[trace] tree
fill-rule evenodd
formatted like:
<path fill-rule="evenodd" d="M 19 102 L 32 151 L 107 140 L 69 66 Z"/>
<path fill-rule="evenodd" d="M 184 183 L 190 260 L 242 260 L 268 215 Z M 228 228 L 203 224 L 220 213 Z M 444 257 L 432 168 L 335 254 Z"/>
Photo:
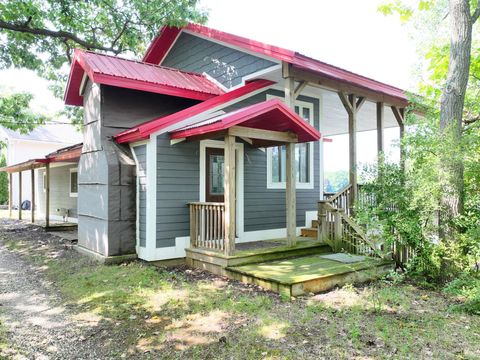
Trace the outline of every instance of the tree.
<path fill-rule="evenodd" d="M 380 10 L 385 14 L 398 13 L 403 21 L 413 25 L 420 55 L 425 66 L 421 66 L 419 89 L 426 99 L 430 100 L 433 107 L 438 107 L 437 117 L 439 133 L 445 143 L 445 151 L 439 155 L 439 170 L 442 187 L 439 201 L 441 206 L 440 217 L 440 234 L 443 240 L 455 237 L 455 222 L 464 211 L 465 198 L 464 171 L 466 151 L 464 133 L 470 125 L 480 119 L 480 107 L 478 101 L 478 96 L 480 89 L 480 56 L 478 32 L 473 26 L 480 15 L 480 0 L 418 0 L 416 9 L 398 0 L 380 6 Z"/>
<path fill-rule="evenodd" d="M 180 26 L 189 21 L 203 23 L 206 19 L 206 13 L 197 7 L 198 0 L 91 0 L 87 1 L 71 0 L 0 0 L 0 68 L 12 66 L 34 70 L 41 76 L 56 82 L 52 89 L 57 96 L 62 96 L 68 72 L 67 64 L 71 62 L 71 57 L 74 47 L 110 53 L 116 55 L 123 54 L 127 56 L 143 54 L 148 44 L 157 33 L 162 25 Z"/>
<path fill-rule="evenodd" d="M 463 116 L 466 93 L 470 71 L 472 39 L 472 27 L 480 15 L 480 0 L 477 0 L 475 11 L 471 13 L 469 0 L 449 0 L 450 38 L 449 65 L 445 85 L 443 89 L 440 110 L 440 132 L 445 133 L 450 131 L 455 143 L 462 144 Z M 452 235 L 452 226 L 451 220 L 463 213 L 464 205 L 464 166 L 462 158 L 462 147 L 457 147 L 458 152 L 455 156 L 443 159 L 442 164 L 446 177 L 445 187 L 441 197 L 441 204 L 444 209 L 440 218 L 441 223 L 440 234 L 443 240 Z"/>
<path fill-rule="evenodd" d="M 35 127 L 44 123 L 46 119 L 44 116 L 38 115 L 30 111 L 30 103 L 33 97 L 33 95 L 29 93 L 15 93 L 13 94 L 2 94 L 0 97 L 0 125 L 6 128 L 26 134 L 33 130 Z"/>

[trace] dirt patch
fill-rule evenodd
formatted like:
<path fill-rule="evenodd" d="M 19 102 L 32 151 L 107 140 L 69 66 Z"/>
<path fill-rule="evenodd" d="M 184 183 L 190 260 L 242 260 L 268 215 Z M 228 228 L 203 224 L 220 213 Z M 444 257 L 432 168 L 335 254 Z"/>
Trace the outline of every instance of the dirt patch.
<path fill-rule="evenodd" d="M 301 359 L 434 358 L 439 359 L 480 358 L 480 317 L 448 312 L 451 300 L 437 291 L 425 290 L 406 283 L 395 285 L 381 281 L 359 287 L 347 286 L 330 292 L 284 301 L 280 297 L 257 286 L 244 284 L 184 266 L 157 268 L 138 261 L 116 266 L 103 266 L 81 256 L 72 249 L 70 241 L 28 224 L 9 220 L 0 220 L 0 345 L 0 353 L 9 358 L 94 359 Z"/>

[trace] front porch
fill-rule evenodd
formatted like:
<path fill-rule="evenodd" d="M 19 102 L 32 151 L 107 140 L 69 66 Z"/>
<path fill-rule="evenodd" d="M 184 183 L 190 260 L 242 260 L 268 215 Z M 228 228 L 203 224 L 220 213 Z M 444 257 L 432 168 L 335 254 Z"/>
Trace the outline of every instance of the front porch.
<path fill-rule="evenodd" d="M 376 245 L 369 242 L 358 227 L 347 217 L 351 212 L 351 195 L 358 193 L 351 187 L 331 198 L 331 202 L 318 202 L 318 215 L 313 219 L 311 233 L 300 232 L 305 236 L 299 237 L 297 226 L 295 144 L 319 140 L 320 134 L 310 125 L 278 100 L 270 100 L 232 113 L 218 116 L 188 127 L 174 131 L 171 135 L 172 141 L 223 140 L 223 159 L 206 157 L 205 163 L 213 162 L 216 166 L 204 172 L 215 189 L 213 198 L 221 201 L 198 201 L 189 203 L 190 225 L 190 245 L 185 251 L 187 264 L 219 275 L 262 286 L 271 290 L 293 296 L 310 292 L 323 291 L 348 282 L 372 280 L 391 270 L 394 263 L 379 252 Z M 266 148 L 276 146 L 285 146 L 286 154 L 285 219 L 286 227 L 282 238 L 244 243 L 238 228 L 238 202 L 237 169 L 242 162 L 236 151 L 237 140 L 246 142 L 252 147 Z M 210 190 L 207 184 L 206 194 Z"/>

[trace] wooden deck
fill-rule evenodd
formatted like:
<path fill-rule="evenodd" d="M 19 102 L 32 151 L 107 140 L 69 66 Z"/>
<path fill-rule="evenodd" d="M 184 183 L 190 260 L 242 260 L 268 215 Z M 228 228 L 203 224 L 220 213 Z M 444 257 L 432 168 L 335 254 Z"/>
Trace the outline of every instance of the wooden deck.
<path fill-rule="evenodd" d="M 393 269 L 394 262 L 363 256 L 351 256 L 347 254 L 334 255 L 333 259 L 327 257 L 333 254 L 331 247 L 312 238 L 300 237 L 295 246 L 287 246 L 287 239 L 279 239 L 237 244 L 235 253 L 228 256 L 220 252 L 206 249 L 186 249 L 187 255 L 186 259 L 189 266 L 201 269 L 247 283 L 255 284 L 276 292 L 291 296 L 295 296 L 312 292 L 321 292 L 346 283 L 354 283 L 374 280 Z"/>
<path fill-rule="evenodd" d="M 256 284 L 273 291 L 290 296 L 296 296 L 308 293 L 314 293 L 328 290 L 336 286 L 340 286 L 349 283 L 355 283 L 373 280 L 385 274 L 393 268 L 393 262 L 383 260 L 364 257 L 355 262 L 349 263 L 323 258 L 321 254 L 290 259 L 273 261 L 227 268 L 228 276 L 243 282 Z"/>

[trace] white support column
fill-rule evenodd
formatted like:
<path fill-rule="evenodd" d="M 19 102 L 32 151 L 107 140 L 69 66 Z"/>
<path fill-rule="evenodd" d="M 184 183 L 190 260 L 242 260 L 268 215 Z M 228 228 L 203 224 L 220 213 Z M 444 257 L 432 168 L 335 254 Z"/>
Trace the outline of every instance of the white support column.
<path fill-rule="evenodd" d="M 18 219 L 21 220 L 22 220 L 22 171 L 20 171 L 18 172 L 19 176 L 19 186 L 18 191 L 19 191 L 18 195 L 19 197 L 18 214 Z"/>
<path fill-rule="evenodd" d="M 235 250 L 236 222 L 236 197 L 235 199 L 236 187 L 235 183 L 236 177 L 235 141 L 235 136 L 229 135 L 225 135 L 224 162 L 224 185 L 225 225 L 225 255 L 232 255 Z"/>
<path fill-rule="evenodd" d="M 319 142 L 319 183 L 320 191 L 319 198 L 320 200 L 324 200 L 324 189 L 325 183 L 324 154 L 324 141 L 322 137 Z"/>
<path fill-rule="evenodd" d="M 377 131 L 377 153 L 379 164 L 382 159 L 384 151 L 384 106 L 383 102 L 377 102 L 376 105 L 376 109 Z"/>
<path fill-rule="evenodd" d="M 287 244 L 291 246 L 295 245 L 296 241 L 296 180 L 295 147 L 295 143 L 287 143 L 286 146 L 286 214 L 287 236 Z"/>
<path fill-rule="evenodd" d="M 49 215 L 50 211 L 50 164 L 46 162 L 45 185 L 45 225 L 47 229 L 50 225 L 50 219 Z"/>
<path fill-rule="evenodd" d="M 8 202 L 9 218 L 13 217 L 12 216 L 13 200 L 13 175 L 10 171 L 9 176 L 9 204 Z"/>
<path fill-rule="evenodd" d="M 34 223 L 35 221 L 35 171 L 33 167 L 31 170 L 31 222 Z"/>

